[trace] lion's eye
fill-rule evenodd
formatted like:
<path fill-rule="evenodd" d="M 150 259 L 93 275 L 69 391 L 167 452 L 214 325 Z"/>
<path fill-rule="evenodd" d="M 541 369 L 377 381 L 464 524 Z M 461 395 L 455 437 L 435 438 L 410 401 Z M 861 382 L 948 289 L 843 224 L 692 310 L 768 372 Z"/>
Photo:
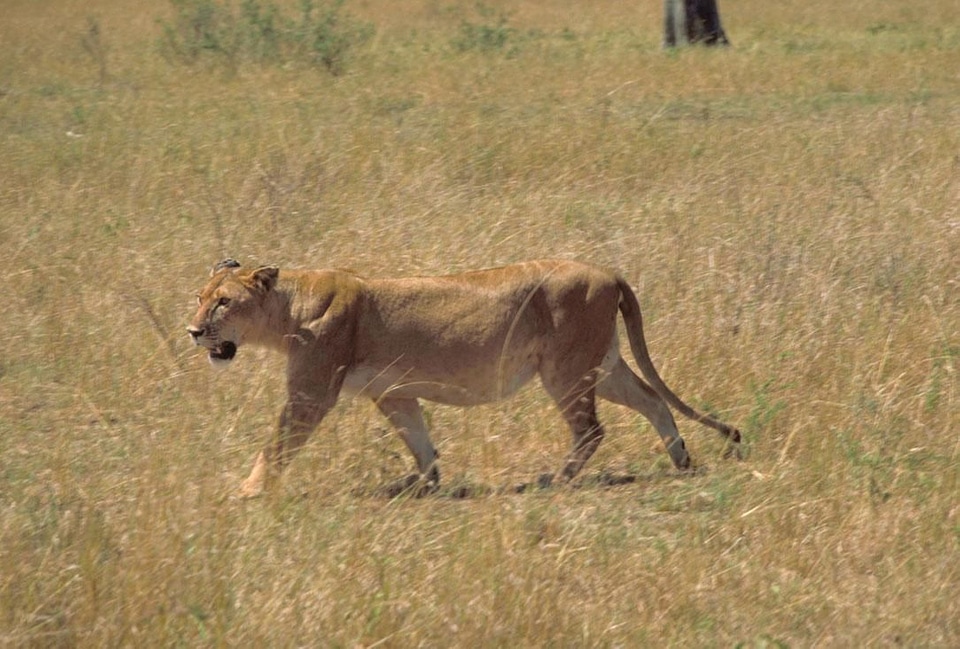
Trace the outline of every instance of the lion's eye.
<path fill-rule="evenodd" d="M 217 302 L 218 306 L 223 307 L 229 305 L 230 301 L 230 298 L 226 297 L 222 297 Z"/>

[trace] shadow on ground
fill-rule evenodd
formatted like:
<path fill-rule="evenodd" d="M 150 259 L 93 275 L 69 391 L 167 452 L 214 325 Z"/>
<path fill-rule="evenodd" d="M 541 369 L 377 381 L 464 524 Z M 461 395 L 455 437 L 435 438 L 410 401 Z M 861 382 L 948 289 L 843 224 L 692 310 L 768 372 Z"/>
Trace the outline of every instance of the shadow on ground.
<path fill-rule="evenodd" d="M 541 474 L 535 481 L 496 486 L 460 479 L 455 479 L 448 483 L 439 485 L 423 480 L 418 474 L 411 474 L 403 478 L 384 485 L 359 487 L 351 492 L 354 496 L 368 498 L 438 498 L 456 500 L 463 500 L 503 494 L 520 494 L 542 492 L 550 490 L 575 489 L 613 488 L 638 482 L 648 482 L 662 476 L 662 473 L 640 474 L 618 473 L 607 471 L 582 476 L 569 483 L 554 479 L 554 475 L 549 473 Z M 684 472 L 691 476 L 701 474 L 702 470 Z"/>

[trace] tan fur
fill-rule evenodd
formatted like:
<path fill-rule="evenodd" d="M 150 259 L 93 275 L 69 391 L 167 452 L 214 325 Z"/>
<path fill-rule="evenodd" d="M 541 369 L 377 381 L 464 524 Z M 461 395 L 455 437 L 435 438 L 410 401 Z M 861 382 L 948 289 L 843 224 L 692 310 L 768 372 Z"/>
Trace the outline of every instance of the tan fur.
<path fill-rule="evenodd" d="M 274 440 L 263 449 L 241 491 L 246 496 L 258 495 L 294 455 L 343 392 L 372 399 L 401 436 L 415 458 L 420 475 L 429 484 L 438 484 L 437 455 L 423 418 L 418 399 L 465 406 L 507 398 L 536 375 L 556 403 L 573 433 L 573 447 L 561 471 L 566 480 L 575 476 L 603 439 L 603 430 L 595 413 L 596 396 L 633 408 L 652 421 L 677 468 L 689 468 L 690 460 L 667 403 L 738 443 L 739 431 L 691 409 L 664 384 L 651 362 L 644 338 L 639 304 L 628 284 L 613 272 L 582 263 L 546 260 L 447 276 L 372 280 L 344 270 L 282 270 L 268 266 L 246 270 L 231 260 L 219 264 L 198 296 L 199 308 L 188 329 L 195 342 L 209 350 L 212 362 L 227 362 L 244 344 L 266 346 L 288 355 L 287 399 Z M 618 310 L 622 315 L 631 349 L 647 382 L 638 377 L 620 357 L 616 323 Z"/>

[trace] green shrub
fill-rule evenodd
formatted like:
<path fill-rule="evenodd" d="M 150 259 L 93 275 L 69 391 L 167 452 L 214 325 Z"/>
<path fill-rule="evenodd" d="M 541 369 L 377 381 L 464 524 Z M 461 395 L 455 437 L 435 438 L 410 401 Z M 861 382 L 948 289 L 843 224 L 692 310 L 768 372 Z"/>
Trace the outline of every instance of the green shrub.
<path fill-rule="evenodd" d="M 503 51 L 512 37 L 516 35 L 516 30 L 507 26 L 508 18 L 505 14 L 496 12 L 482 3 L 478 3 L 475 8 L 482 22 L 477 23 L 464 19 L 461 23 L 458 36 L 452 40 L 453 47 L 461 52 L 473 50 L 486 51 Z"/>
<path fill-rule="evenodd" d="M 211 60 L 235 67 L 244 61 L 265 65 L 283 65 L 297 61 L 321 66 L 334 75 L 341 73 L 352 50 L 366 42 L 373 33 L 373 25 L 357 22 L 343 11 L 344 0 L 337 0 L 319 5 L 312 0 L 301 0 L 297 17 L 288 16 L 273 2 L 257 0 L 240 0 L 237 6 L 229 0 L 170 0 L 176 9 L 176 15 L 172 23 L 164 23 L 160 49 L 169 60 L 182 64 L 193 64 L 202 60 Z"/>
<path fill-rule="evenodd" d="M 335 0 L 329 4 L 317 7 L 312 0 L 300 0 L 301 16 L 300 21 L 291 32 L 294 41 L 298 43 L 300 51 L 311 61 L 322 65 L 333 74 L 339 74 L 351 49 L 367 41 L 374 33 L 374 27 L 368 23 L 358 23 L 340 13 L 345 0 Z"/>

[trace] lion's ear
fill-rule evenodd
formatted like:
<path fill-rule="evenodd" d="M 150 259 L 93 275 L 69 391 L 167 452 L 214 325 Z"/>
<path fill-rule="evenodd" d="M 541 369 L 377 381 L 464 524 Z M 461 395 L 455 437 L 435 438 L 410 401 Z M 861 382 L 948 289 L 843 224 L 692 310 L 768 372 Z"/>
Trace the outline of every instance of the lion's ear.
<path fill-rule="evenodd" d="M 251 272 L 250 279 L 252 284 L 264 292 L 272 290 L 276 284 L 279 272 L 279 268 L 275 266 L 262 266 Z"/>
<path fill-rule="evenodd" d="M 221 270 L 229 268 L 238 268 L 242 265 L 239 262 L 231 258 L 227 258 L 217 263 L 211 270 L 210 276 L 211 277 Z"/>

